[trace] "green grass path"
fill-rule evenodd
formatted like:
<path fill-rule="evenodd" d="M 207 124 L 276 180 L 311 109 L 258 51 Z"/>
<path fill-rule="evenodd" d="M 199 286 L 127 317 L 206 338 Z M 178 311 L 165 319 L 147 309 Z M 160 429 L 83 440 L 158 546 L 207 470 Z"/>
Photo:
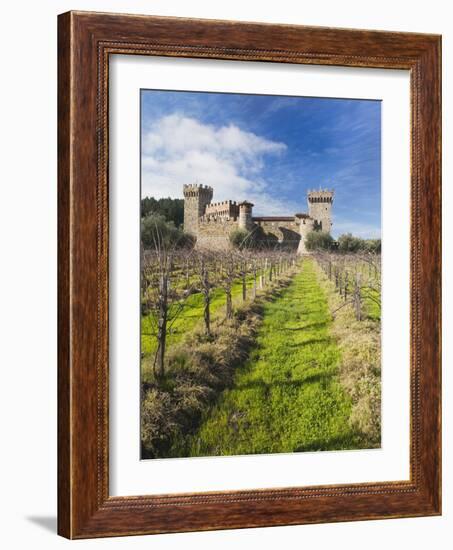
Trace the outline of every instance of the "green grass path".
<path fill-rule="evenodd" d="M 264 305 L 264 318 L 257 337 L 257 343 L 246 364 L 238 370 L 233 388 L 224 392 L 217 403 L 207 414 L 198 431 L 191 439 L 190 456 L 230 455 L 358 448 L 359 436 L 351 431 L 347 422 L 351 411 L 351 401 L 337 380 L 337 370 L 341 354 L 329 334 L 330 320 L 326 297 L 318 283 L 314 266 L 311 260 L 305 260 L 301 271 L 276 301 Z"/>

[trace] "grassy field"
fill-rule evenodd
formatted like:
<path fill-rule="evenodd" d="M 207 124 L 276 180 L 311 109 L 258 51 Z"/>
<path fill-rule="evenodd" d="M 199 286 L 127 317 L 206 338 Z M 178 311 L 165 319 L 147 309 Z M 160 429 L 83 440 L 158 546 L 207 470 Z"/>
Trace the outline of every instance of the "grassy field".
<path fill-rule="evenodd" d="M 338 380 L 338 368 L 341 361 L 341 351 L 329 333 L 332 322 L 325 293 L 318 281 L 316 269 L 312 260 L 305 260 L 302 269 L 276 301 L 265 304 L 262 324 L 258 332 L 256 345 L 247 361 L 236 373 L 233 388 L 223 392 L 217 403 L 206 413 L 199 429 L 191 438 L 189 456 L 230 455 L 260 453 L 350 449 L 363 448 L 363 438 L 360 432 L 351 428 L 348 422 L 353 402 Z"/>

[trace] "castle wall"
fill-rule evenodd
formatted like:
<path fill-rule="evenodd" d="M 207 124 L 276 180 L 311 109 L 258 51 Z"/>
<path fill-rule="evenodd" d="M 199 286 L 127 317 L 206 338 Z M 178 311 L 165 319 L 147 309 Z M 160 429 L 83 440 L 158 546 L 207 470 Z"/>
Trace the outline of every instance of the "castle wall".
<path fill-rule="evenodd" d="M 238 204 L 234 201 L 229 200 L 224 202 L 211 203 L 207 205 L 204 214 L 204 220 L 207 221 L 207 220 L 221 217 L 222 218 L 237 218 L 239 215 L 239 208 Z"/>
<path fill-rule="evenodd" d="M 197 241 L 197 247 L 206 248 L 215 250 L 222 249 L 230 248 L 230 236 L 232 232 L 238 228 L 238 220 L 229 220 L 220 218 L 218 219 L 205 222 L 201 221 L 198 226 Z"/>
<path fill-rule="evenodd" d="M 254 223 L 262 228 L 271 242 L 275 240 L 275 244 L 283 244 L 297 248 L 300 240 L 300 226 L 299 221 L 294 218 L 291 218 L 292 221 L 286 220 L 265 220 L 253 219 Z"/>
<path fill-rule="evenodd" d="M 198 226 L 197 239 L 197 246 L 204 248 L 219 249 L 224 249 L 230 247 L 230 237 L 231 233 L 239 228 L 238 220 L 230 220 L 218 218 L 217 220 L 201 221 Z M 287 245 L 297 249 L 300 239 L 300 225 L 298 221 L 267 221 L 255 222 L 253 226 L 261 226 L 268 239 L 271 246 L 273 243 Z"/>
<path fill-rule="evenodd" d="M 254 220 L 254 227 L 261 227 L 270 246 L 275 245 L 281 245 L 293 248 L 302 254 L 307 252 L 304 243 L 305 237 L 314 227 L 314 220 L 307 217 L 301 219 L 293 218 L 292 221 L 287 220 L 269 221 L 258 221 Z M 230 241 L 230 237 L 231 233 L 239 228 L 238 220 L 217 218 L 206 221 L 200 221 L 197 233 L 197 246 L 214 250 L 227 249 L 231 246 Z"/>

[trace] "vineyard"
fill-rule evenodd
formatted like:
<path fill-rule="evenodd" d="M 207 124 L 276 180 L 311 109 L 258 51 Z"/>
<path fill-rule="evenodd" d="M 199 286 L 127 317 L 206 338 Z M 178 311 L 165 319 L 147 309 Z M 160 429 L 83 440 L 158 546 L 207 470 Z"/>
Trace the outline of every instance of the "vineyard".
<path fill-rule="evenodd" d="M 381 269 L 380 256 L 372 254 L 359 254 L 345 255 L 326 253 L 316 253 L 316 260 L 330 280 L 335 283 L 335 288 L 344 301 L 344 305 L 352 304 L 358 321 L 364 316 L 380 321 L 381 303 Z"/>
<path fill-rule="evenodd" d="M 281 252 L 253 253 L 246 251 L 237 252 L 177 251 L 169 252 L 164 246 L 162 251 L 144 253 L 142 272 L 142 344 L 143 355 L 142 372 L 145 382 L 165 376 L 165 353 L 168 345 L 177 343 L 183 335 L 203 321 L 203 330 L 206 336 L 212 336 L 212 323 L 233 319 L 234 305 L 255 299 L 261 291 L 278 281 L 298 265 L 294 255 Z M 148 356 L 152 361 L 145 361 Z"/>
<path fill-rule="evenodd" d="M 158 241 L 153 249 L 142 251 L 142 315 L 141 416 L 142 454 L 143 458 L 241 454 L 367 448 L 380 447 L 380 256 L 375 254 L 341 254 L 321 252 L 300 258 L 285 250 L 234 249 L 227 251 L 209 251 L 175 247 Z"/>

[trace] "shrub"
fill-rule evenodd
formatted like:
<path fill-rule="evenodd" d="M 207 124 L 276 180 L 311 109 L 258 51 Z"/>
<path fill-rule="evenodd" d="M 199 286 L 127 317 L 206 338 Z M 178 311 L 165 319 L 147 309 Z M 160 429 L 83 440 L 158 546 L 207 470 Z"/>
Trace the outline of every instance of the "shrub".
<path fill-rule="evenodd" d="M 235 229 L 230 235 L 230 243 L 236 248 L 243 249 L 249 247 L 246 245 L 250 244 L 251 238 L 251 233 L 244 229 Z"/>
<path fill-rule="evenodd" d="M 318 231 L 312 231 L 307 234 L 305 241 L 305 245 L 307 249 L 311 251 L 320 250 L 330 250 L 333 248 L 334 240 L 330 234 L 326 232 Z"/>
<path fill-rule="evenodd" d="M 381 252 L 381 239 L 369 239 L 364 242 L 364 250 L 368 252 L 376 254 L 380 254 Z"/>
<path fill-rule="evenodd" d="M 171 395 L 167 392 L 162 391 L 156 388 L 152 388 L 143 392 L 141 403 L 141 438 L 146 456 L 157 456 L 162 447 L 174 433 L 177 426 L 174 420 L 174 405 L 172 402 Z"/>
<path fill-rule="evenodd" d="M 363 239 L 354 236 L 350 233 L 342 234 L 338 239 L 338 251 L 341 253 L 345 253 L 368 252 L 376 254 L 381 254 L 381 239 Z"/>

